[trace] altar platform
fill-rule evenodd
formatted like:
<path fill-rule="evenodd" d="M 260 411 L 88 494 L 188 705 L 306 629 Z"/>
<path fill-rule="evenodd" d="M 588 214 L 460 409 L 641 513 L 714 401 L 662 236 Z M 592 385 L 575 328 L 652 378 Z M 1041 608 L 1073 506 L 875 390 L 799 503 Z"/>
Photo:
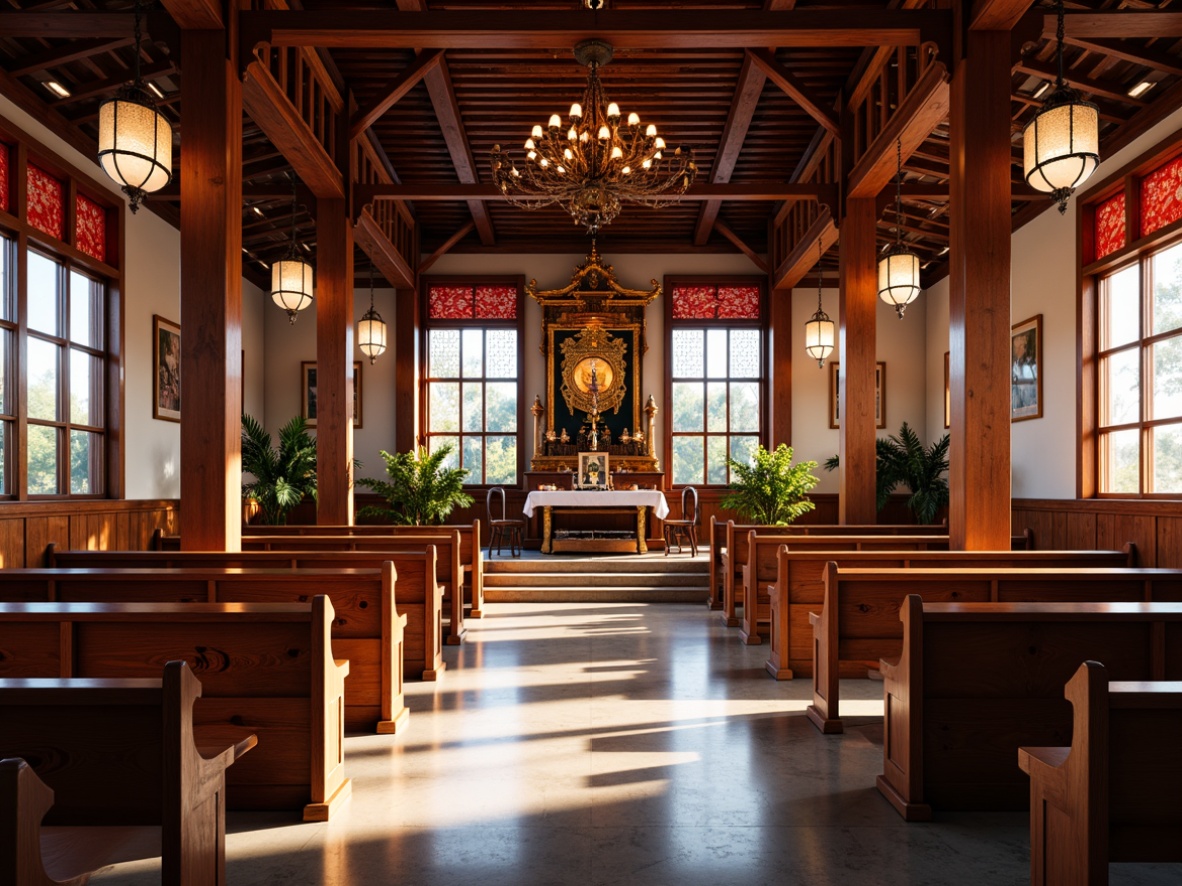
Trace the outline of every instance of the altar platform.
<path fill-rule="evenodd" d="M 704 604 L 709 595 L 709 552 L 700 547 L 697 557 L 675 554 L 665 555 L 661 550 L 647 553 L 597 554 L 574 552 L 544 555 L 537 550 L 526 550 L 519 558 L 499 557 L 484 560 L 485 600 L 493 602 L 673 602 Z"/>

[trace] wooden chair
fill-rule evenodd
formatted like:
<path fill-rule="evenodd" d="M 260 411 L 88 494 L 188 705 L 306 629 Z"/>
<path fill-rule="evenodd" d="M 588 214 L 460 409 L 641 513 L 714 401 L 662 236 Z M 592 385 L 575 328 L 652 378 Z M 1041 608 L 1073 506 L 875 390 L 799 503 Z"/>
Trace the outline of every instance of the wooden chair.
<path fill-rule="evenodd" d="M 691 486 L 685 486 L 682 491 L 681 510 L 681 519 L 665 519 L 664 524 L 665 556 L 669 554 L 670 548 L 676 543 L 681 553 L 684 549 L 684 542 L 677 539 L 689 540 L 692 556 L 697 557 L 696 526 L 698 515 L 698 496 L 695 488 Z"/>
<path fill-rule="evenodd" d="M 506 499 L 503 487 L 495 486 L 489 489 L 486 498 L 486 515 L 490 528 L 489 557 L 492 557 L 494 543 L 499 554 L 505 541 L 510 544 L 511 556 L 520 557 L 525 521 L 521 519 L 506 519 Z M 499 517 L 494 517 L 494 501 L 499 497 Z"/>

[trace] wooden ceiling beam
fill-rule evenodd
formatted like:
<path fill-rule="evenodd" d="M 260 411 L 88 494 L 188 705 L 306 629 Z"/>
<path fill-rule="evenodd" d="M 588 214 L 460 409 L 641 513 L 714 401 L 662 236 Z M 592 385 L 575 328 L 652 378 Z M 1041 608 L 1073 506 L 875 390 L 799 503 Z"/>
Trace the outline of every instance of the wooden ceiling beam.
<path fill-rule="evenodd" d="M 609 41 L 617 48 L 699 48 L 887 46 L 917 45 L 928 40 L 945 42 L 951 27 L 951 13 L 941 10 L 904 11 L 860 9 L 855 16 L 843 10 L 729 11 L 722 17 L 712 10 L 682 10 L 674 17 L 663 11 L 604 11 L 591 18 L 583 11 L 519 10 L 467 11 L 461 16 L 451 12 L 422 12 L 410 17 L 401 11 L 326 9 L 310 11 L 248 11 L 240 14 L 244 54 L 249 54 L 257 44 L 338 48 L 414 48 L 423 47 L 485 49 L 552 49 L 595 36 Z"/>
<path fill-rule="evenodd" d="M 837 137 L 840 133 L 840 127 L 836 115 L 831 111 L 826 110 L 821 99 L 817 96 L 785 67 L 778 62 L 773 54 L 765 49 L 747 49 L 746 56 L 754 61 L 772 83 L 788 96 L 824 128 Z"/>
<path fill-rule="evenodd" d="M 11 76 L 17 77 L 45 70 L 124 47 L 134 43 L 131 35 L 112 39 L 108 38 L 77 40 L 51 47 L 42 52 L 21 58 L 17 67 L 7 71 Z"/>
<path fill-rule="evenodd" d="M 420 275 L 424 273 L 466 236 L 476 227 L 474 221 L 469 221 L 453 234 L 437 249 L 427 258 L 420 263 L 417 270 Z"/>
<path fill-rule="evenodd" d="M 745 56 L 741 67 L 737 84 L 711 174 L 711 184 L 729 183 L 754 115 L 766 78 L 764 74 L 749 56 Z M 713 200 L 705 202 L 700 210 L 694 234 L 694 245 L 704 245 L 708 240 L 721 207 L 721 201 Z"/>
<path fill-rule="evenodd" d="M 1076 37 L 1090 40 L 1108 38 L 1182 38 L 1182 12 L 1160 12 L 1156 10 L 1135 10 L 1115 8 L 1104 10 L 1066 10 L 1064 17 L 1065 37 Z M 1057 17 L 1053 14 L 1045 14 L 1043 18 L 1043 35 L 1054 35 L 1057 27 Z"/>
<path fill-rule="evenodd" d="M 117 75 L 101 81 L 87 82 L 84 88 L 73 89 L 68 97 L 51 102 L 50 106 L 57 108 L 114 92 L 132 81 L 133 73 L 130 69 Z M 146 65 L 141 68 L 141 75 L 145 81 L 163 75 L 176 72 L 175 64 L 171 59 L 150 65 Z"/>
<path fill-rule="evenodd" d="M 5 9 L 0 11 L 0 33 L 6 37 L 37 38 L 64 38 L 83 39 L 133 37 L 134 15 L 128 12 L 84 12 L 70 11 L 52 12 Z"/>
<path fill-rule="evenodd" d="M 380 93 L 380 97 L 364 109 L 359 111 L 354 115 L 350 124 L 350 139 L 356 139 L 389 109 L 406 95 L 427 73 L 443 60 L 443 50 L 435 49 L 419 53 L 411 64 L 398 76 L 384 86 Z"/>
<path fill-rule="evenodd" d="M 1009 31 L 1015 26 L 1034 4 L 1035 0 L 976 0 L 972 4 L 970 28 L 974 30 L 996 30 Z"/>
<path fill-rule="evenodd" d="M 248 64 L 242 83 L 242 101 L 244 109 L 291 165 L 296 174 L 312 191 L 317 198 L 342 199 L 345 194 L 345 185 L 340 170 L 267 68 L 257 59 Z"/>
<path fill-rule="evenodd" d="M 221 3 L 217 0 L 162 0 L 165 8 L 181 28 L 190 29 L 219 30 L 225 26 L 222 14 Z"/>
<path fill-rule="evenodd" d="M 836 185 L 774 182 L 744 182 L 721 184 L 696 183 L 680 198 L 684 202 L 718 200 L 752 202 L 762 202 L 786 200 L 816 200 L 827 203 L 832 202 L 836 195 Z M 422 202 L 477 201 L 501 201 L 505 198 L 496 186 L 490 183 L 452 184 L 412 183 L 399 185 L 381 185 L 357 184 L 354 188 L 357 206 L 364 206 L 376 200 L 402 200 Z"/>
<path fill-rule="evenodd" d="M 945 67 L 941 62 L 933 62 L 901 104 L 883 130 L 849 173 L 846 198 L 874 197 L 896 176 L 896 141 L 901 140 L 902 157 L 905 163 L 913 151 L 919 147 L 937 124 L 947 117 L 950 109 L 950 90 Z"/>
<path fill-rule="evenodd" d="M 409 261 L 409 257 L 403 255 L 389 240 L 379 224 L 367 210 L 362 210 L 354 226 L 354 242 L 369 258 L 374 265 L 393 287 L 412 289 L 416 286 L 415 272 Z"/>
<path fill-rule="evenodd" d="M 1176 76 L 1182 76 L 1182 58 L 1147 47 L 1129 44 L 1122 40 L 1098 39 L 1084 39 L 1076 37 L 1065 37 L 1064 43 L 1113 58 L 1152 68 Z"/>
<path fill-rule="evenodd" d="M 1094 95 L 1139 108 L 1145 107 L 1149 102 L 1128 96 L 1126 91 L 1118 85 L 1095 80 L 1066 69 L 1063 78 L 1068 85 Z M 1030 61 L 1022 60 L 1012 68 L 1016 72 L 1040 77 L 1053 82 L 1057 76 L 1057 69 L 1051 65 L 1043 65 Z"/>
<path fill-rule="evenodd" d="M 766 260 L 749 246 L 724 223 L 720 220 L 716 220 L 714 224 L 715 229 L 725 238 L 738 248 L 764 274 L 769 273 L 769 266 Z"/>
<path fill-rule="evenodd" d="M 817 242 L 821 242 L 821 253 L 827 251 L 838 241 L 839 233 L 827 208 L 822 208 L 818 217 L 797 242 L 795 247 L 774 271 L 771 289 L 775 291 L 795 287 L 815 266 L 818 259 Z"/>

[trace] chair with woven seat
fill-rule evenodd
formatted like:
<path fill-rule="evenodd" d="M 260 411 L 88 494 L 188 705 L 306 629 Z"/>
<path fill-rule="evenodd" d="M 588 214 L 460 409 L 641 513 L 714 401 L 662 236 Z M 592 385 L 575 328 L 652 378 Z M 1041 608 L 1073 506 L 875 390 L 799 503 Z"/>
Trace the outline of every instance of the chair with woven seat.
<path fill-rule="evenodd" d="M 664 524 L 665 556 L 669 554 L 671 547 L 676 543 L 680 552 L 684 552 L 684 541 L 688 539 L 693 557 L 697 557 L 696 527 L 698 516 L 698 495 L 695 488 L 691 486 L 685 486 L 682 491 L 681 504 L 681 519 L 665 519 Z"/>
<path fill-rule="evenodd" d="M 488 555 L 492 559 L 494 542 L 498 554 L 502 547 L 506 540 L 510 546 L 511 555 L 517 557 L 521 555 L 523 532 L 525 523 L 523 519 L 506 519 L 506 499 L 503 487 L 495 486 L 489 489 L 486 498 L 486 517 L 490 530 L 490 537 Z M 499 516 L 494 516 L 497 498 L 499 501 Z"/>

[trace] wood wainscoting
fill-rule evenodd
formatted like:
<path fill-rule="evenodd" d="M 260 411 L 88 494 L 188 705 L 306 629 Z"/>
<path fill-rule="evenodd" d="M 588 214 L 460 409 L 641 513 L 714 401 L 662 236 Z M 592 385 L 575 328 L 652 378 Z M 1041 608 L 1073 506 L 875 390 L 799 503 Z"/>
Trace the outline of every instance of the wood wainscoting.
<path fill-rule="evenodd" d="M 51 542 L 72 550 L 147 550 L 153 531 L 159 527 L 171 535 L 180 532 L 179 502 L 175 500 L 80 500 L 76 501 L 17 502 L 0 504 L 0 568 L 43 567 L 46 545 Z"/>
<path fill-rule="evenodd" d="M 1015 533 L 1026 527 L 1033 529 L 1035 549 L 1118 549 L 1131 540 L 1137 547 L 1139 567 L 1182 568 L 1182 501 L 1119 499 L 1014 499 L 1012 503 L 1012 523 Z"/>

